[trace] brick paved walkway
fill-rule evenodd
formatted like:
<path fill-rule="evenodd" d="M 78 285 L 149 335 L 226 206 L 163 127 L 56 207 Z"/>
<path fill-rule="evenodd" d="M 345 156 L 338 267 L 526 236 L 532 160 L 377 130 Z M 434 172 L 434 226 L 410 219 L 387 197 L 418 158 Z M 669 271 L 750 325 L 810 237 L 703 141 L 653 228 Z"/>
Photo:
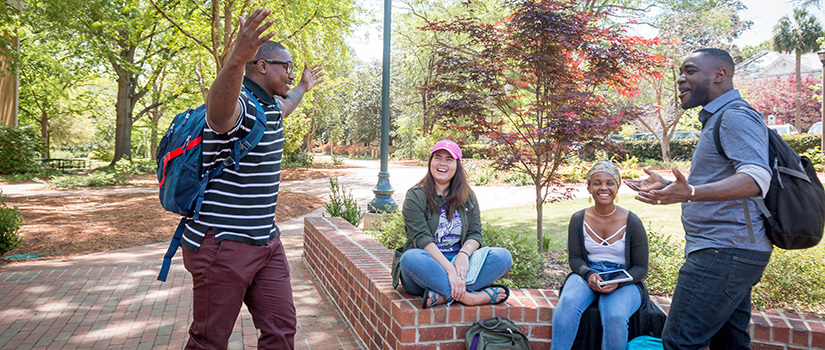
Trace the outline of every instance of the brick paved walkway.
<path fill-rule="evenodd" d="M 167 282 L 161 284 L 156 278 L 160 263 L 168 243 L 158 243 L 152 245 L 58 260 L 12 265 L 0 267 L 0 349 L 181 349 L 188 338 L 187 330 L 191 320 L 191 277 L 184 269 L 179 250 L 173 262 Z M 326 298 L 320 295 L 302 258 L 302 217 L 279 225 L 283 233 L 282 239 L 292 271 L 291 277 L 298 318 L 298 327 L 295 339 L 296 349 L 360 349 L 346 325 Z M 230 338 L 229 349 L 256 348 L 257 332 L 253 325 L 251 316 L 244 306 Z"/>

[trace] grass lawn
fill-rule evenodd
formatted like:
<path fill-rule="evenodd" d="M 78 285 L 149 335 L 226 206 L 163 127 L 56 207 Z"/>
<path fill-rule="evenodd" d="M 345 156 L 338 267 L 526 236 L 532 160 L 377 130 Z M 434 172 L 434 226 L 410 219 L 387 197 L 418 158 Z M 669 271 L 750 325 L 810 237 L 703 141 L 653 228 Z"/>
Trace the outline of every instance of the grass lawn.
<path fill-rule="evenodd" d="M 641 219 L 647 230 L 655 230 L 679 240 L 683 239 L 684 234 L 680 218 L 682 207 L 678 204 L 659 206 L 649 205 L 635 200 L 631 194 L 626 195 L 619 195 L 619 206 L 629 210 L 634 213 Z M 567 230 L 570 218 L 576 211 L 593 205 L 584 198 L 544 204 L 543 217 L 543 225 L 544 237 L 549 237 L 551 250 L 566 250 Z M 500 227 L 520 228 L 531 237 L 535 237 L 536 211 L 533 205 L 526 205 L 517 207 L 481 210 L 482 221 Z"/>

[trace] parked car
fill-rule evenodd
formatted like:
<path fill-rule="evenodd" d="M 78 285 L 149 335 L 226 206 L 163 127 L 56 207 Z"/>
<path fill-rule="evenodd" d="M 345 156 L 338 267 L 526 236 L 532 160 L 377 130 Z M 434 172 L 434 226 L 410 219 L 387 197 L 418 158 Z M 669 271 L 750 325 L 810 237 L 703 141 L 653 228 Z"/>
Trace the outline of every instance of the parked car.
<path fill-rule="evenodd" d="M 808 131 L 807 133 L 809 134 L 818 133 L 822 133 L 822 122 L 815 122 Z"/>
<path fill-rule="evenodd" d="M 610 141 L 615 142 L 619 142 L 627 140 L 621 135 L 619 134 L 611 134 L 609 138 Z"/>
<path fill-rule="evenodd" d="M 784 124 L 780 125 L 768 125 L 768 127 L 777 131 L 779 135 L 783 136 L 790 135 L 794 135 L 799 133 L 796 128 L 792 125 L 788 124 Z"/>
<path fill-rule="evenodd" d="M 698 139 L 701 133 L 700 131 L 690 130 L 684 131 L 686 130 L 678 130 L 680 131 L 675 131 L 671 139 L 673 140 L 692 139 Z"/>
<path fill-rule="evenodd" d="M 637 132 L 629 137 L 628 140 L 632 141 L 649 140 L 654 140 L 656 139 L 653 133 L 647 132 Z"/>

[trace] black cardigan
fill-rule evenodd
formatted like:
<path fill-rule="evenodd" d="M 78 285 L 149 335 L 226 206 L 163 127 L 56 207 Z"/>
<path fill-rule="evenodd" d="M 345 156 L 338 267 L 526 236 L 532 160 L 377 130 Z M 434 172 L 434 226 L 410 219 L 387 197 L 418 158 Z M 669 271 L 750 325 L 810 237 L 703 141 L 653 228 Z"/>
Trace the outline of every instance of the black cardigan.
<path fill-rule="evenodd" d="M 628 273 L 633 277 L 633 281 L 620 283 L 619 288 L 629 284 L 641 283 L 646 276 L 648 271 L 649 248 L 648 241 L 645 229 L 640 219 L 634 214 L 628 211 L 628 216 L 626 224 L 626 245 L 625 254 L 627 269 Z M 568 246 L 569 264 L 573 272 L 579 275 L 587 282 L 589 275 L 596 272 L 589 268 L 589 262 L 584 243 L 584 236 L 583 226 L 585 211 L 584 209 L 572 215 L 568 229 Z"/>

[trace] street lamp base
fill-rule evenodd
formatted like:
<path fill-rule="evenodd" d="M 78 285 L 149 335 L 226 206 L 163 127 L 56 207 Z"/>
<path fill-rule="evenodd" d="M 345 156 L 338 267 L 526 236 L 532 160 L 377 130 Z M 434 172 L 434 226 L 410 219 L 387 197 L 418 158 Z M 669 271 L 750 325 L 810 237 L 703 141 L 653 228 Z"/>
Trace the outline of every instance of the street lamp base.
<path fill-rule="evenodd" d="M 373 189 L 375 197 L 368 205 L 369 212 L 376 213 L 392 213 L 396 211 L 398 206 L 391 197 L 395 190 L 391 186 L 389 180 L 389 173 L 385 171 L 380 171 L 378 176 L 379 178 L 377 185 Z"/>

